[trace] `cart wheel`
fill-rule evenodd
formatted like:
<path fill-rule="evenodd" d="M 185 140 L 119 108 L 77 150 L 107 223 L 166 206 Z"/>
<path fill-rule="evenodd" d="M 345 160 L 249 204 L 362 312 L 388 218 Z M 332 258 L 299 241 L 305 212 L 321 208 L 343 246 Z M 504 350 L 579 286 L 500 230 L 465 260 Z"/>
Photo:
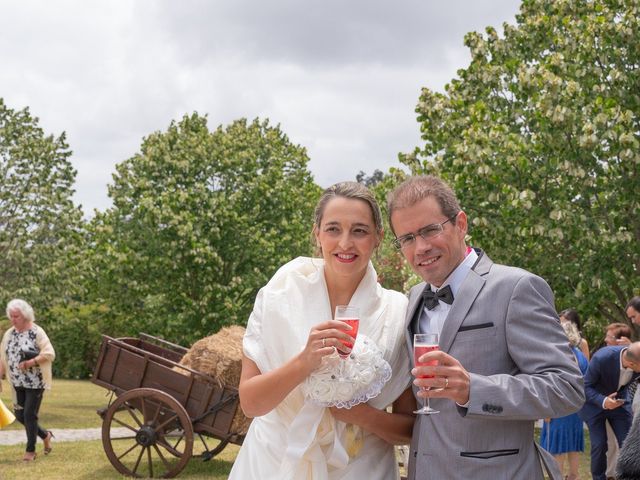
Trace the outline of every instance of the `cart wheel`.
<path fill-rule="evenodd" d="M 167 393 L 152 388 L 139 388 L 124 393 L 113 402 L 105 414 L 102 426 L 102 442 L 107 457 L 116 470 L 123 475 L 140 478 L 172 478 L 182 471 L 192 454 L 194 435 L 192 422 L 183 406 Z"/>
<path fill-rule="evenodd" d="M 210 450 L 209 451 L 208 446 L 200 435 L 201 440 L 205 447 L 205 451 L 201 456 L 204 462 L 209 461 L 221 452 L 223 451 L 226 446 L 230 443 L 230 439 L 221 439 L 216 447 Z"/>

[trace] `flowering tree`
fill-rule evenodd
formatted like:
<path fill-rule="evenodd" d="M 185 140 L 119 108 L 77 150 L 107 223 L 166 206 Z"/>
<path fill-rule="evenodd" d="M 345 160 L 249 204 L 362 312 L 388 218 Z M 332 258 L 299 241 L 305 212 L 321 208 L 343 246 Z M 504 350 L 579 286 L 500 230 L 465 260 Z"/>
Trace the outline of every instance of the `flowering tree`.
<path fill-rule="evenodd" d="M 417 109 L 425 145 L 401 159 L 415 173 L 435 173 L 446 179 L 456 190 L 470 216 L 472 243 L 485 248 L 494 260 L 527 268 L 547 279 L 555 291 L 558 308 L 574 307 L 591 319 L 592 336 L 601 335 L 601 323 L 606 320 L 627 321 L 622 311 L 627 300 L 640 290 L 640 142 L 640 3 L 629 0 L 524 0 L 515 26 L 505 25 L 502 37 L 490 26 L 484 35 L 470 32 L 464 40 L 473 55 L 469 67 L 460 71 L 443 94 L 424 88 Z"/>
<path fill-rule="evenodd" d="M 71 154 L 63 133 L 57 138 L 45 134 L 38 124 L 38 119 L 31 116 L 28 109 L 17 111 L 10 109 L 0 97 L 0 254 L 2 261 L 0 272 L 0 300 L 4 304 L 13 297 L 22 297 L 34 306 L 39 317 L 53 306 L 77 297 L 81 292 L 82 260 L 80 253 L 83 247 L 82 216 L 80 208 L 74 205 L 72 199 L 74 182 L 76 173 L 68 160 Z"/>
<path fill-rule="evenodd" d="M 319 191 L 306 167 L 309 160 L 303 147 L 291 144 L 278 127 L 269 126 L 268 121 L 236 121 L 227 127 L 209 131 L 206 118 L 193 114 L 171 124 L 166 132 L 157 132 L 144 139 L 140 153 L 120 164 L 109 191 L 114 205 L 112 209 L 97 215 L 93 224 L 96 302 L 107 304 L 118 317 L 128 320 L 130 331 L 142 330 L 166 336 L 175 341 L 191 341 L 216 331 L 223 325 L 246 323 L 257 291 L 283 263 L 298 255 L 309 253 L 312 212 Z"/>

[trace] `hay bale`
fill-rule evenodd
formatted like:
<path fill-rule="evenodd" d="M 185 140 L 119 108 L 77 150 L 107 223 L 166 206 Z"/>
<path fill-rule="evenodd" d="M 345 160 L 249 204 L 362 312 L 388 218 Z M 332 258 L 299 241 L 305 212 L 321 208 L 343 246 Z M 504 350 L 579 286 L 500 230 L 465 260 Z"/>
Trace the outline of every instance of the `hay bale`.
<path fill-rule="evenodd" d="M 217 378 L 223 385 L 238 388 L 239 384 L 242 365 L 242 342 L 245 331 L 243 327 L 235 325 L 229 327 L 225 327 L 215 334 L 196 341 L 182 359 L 179 364 L 194 370 Z M 230 431 L 234 433 L 246 434 L 251 420 L 245 417 L 238 405 Z M 175 369 L 186 374 L 186 370 L 176 367 Z"/>
<path fill-rule="evenodd" d="M 180 364 L 217 378 L 224 385 L 238 387 L 241 373 L 242 353 L 242 341 L 245 331 L 243 327 L 235 325 L 221 329 L 218 333 L 196 341 L 181 360 Z"/>

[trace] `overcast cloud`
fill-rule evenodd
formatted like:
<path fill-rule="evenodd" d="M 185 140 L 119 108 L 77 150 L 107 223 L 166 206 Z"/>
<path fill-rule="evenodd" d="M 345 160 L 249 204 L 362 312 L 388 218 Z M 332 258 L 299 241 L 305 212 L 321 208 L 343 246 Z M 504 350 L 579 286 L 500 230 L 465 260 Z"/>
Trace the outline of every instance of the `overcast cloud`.
<path fill-rule="evenodd" d="M 11 109 L 29 107 L 47 133 L 58 135 L 66 131 L 77 171 L 76 198 L 87 214 L 110 207 L 107 189 L 116 165 L 138 152 L 143 137 L 154 131 L 166 129 L 170 122 L 194 111 L 208 115 L 210 130 L 239 118 L 269 118 L 272 124 L 279 124 L 293 142 L 306 146 L 316 183 L 324 187 L 341 180 L 353 179 L 360 170 L 370 173 L 398 165 L 397 153 L 410 151 L 420 143 L 419 128 L 414 111 L 422 86 L 440 91 L 470 60 L 462 41 L 468 31 L 483 31 L 488 24 L 499 29 L 504 22 L 514 24 L 520 1 L 510 0 L 454 0 L 340 1 L 156 0 L 64 1 L 0 0 L 0 95 Z"/>

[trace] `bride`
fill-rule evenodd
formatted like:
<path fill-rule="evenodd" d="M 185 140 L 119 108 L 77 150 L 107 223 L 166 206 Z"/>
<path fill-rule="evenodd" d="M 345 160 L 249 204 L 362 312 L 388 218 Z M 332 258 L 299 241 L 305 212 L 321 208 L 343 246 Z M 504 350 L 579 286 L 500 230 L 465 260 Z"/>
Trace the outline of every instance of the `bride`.
<path fill-rule="evenodd" d="M 351 479 L 384 480 L 399 478 L 393 445 L 410 443 L 415 403 L 410 387 L 411 383 L 409 357 L 404 340 L 404 320 L 407 301 L 405 295 L 380 287 L 370 258 L 382 239 L 382 223 L 380 210 L 371 192 L 358 182 L 343 182 L 327 188 L 316 207 L 313 233 L 322 258 L 298 258 L 281 267 L 265 287 L 258 293 L 243 342 L 244 356 L 239 390 L 241 407 L 246 415 L 254 418 L 228 479 L 321 480 Z M 335 350 L 347 355 L 351 351 L 343 343 L 353 339 L 346 333 L 351 327 L 331 318 L 336 305 L 358 306 L 360 314 L 359 336 L 353 348 L 353 358 L 358 358 L 359 349 L 371 347 L 366 358 L 386 365 L 387 375 L 383 377 L 352 380 L 348 387 L 363 381 L 372 383 L 356 386 L 371 390 L 368 402 L 342 402 L 352 408 L 336 408 L 332 398 L 331 376 L 320 377 L 318 372 L 330 370 L 341 363 Z M 311 380 L 328 388 L 308 389 Z M 386 411 L 388 405 L 393 405 L 393 414 Z"/>

